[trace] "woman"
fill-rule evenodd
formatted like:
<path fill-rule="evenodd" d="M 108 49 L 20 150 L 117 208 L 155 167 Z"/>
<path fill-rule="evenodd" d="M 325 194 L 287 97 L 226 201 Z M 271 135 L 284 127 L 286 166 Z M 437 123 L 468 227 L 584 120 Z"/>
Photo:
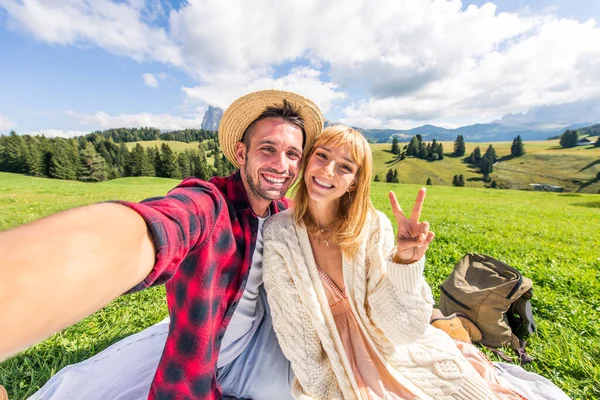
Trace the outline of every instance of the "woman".
<path fill-rule="evenodd" d="M 356 130 L 342 126 L 333 126 L 324 130 L 305 159 L 303 178 L 296 188 L 294 208 L 274 216 L 266 222 L 264 233 L 264 278 L 276 334 L 285 355 L 291 362 L 296 377 L 291 392 L 297 398 L 332 399 L 480 399 L 497 398 L 486 381 L 476 371 L 447 334 L 429 325 L 433 301 L 430 289 L 423 277 L 424 253 L 434 236 L 426 222 L 418 222 L 426 190 L 419 191 L 410 219 L 405 217 L 392 191 L 389 198 L 398 226 L 398 236 L 395 242 L 391 223 L 384 214 L 375 210 L 370 200 L 370 183 L 372 160 L 369 144 Z"/>

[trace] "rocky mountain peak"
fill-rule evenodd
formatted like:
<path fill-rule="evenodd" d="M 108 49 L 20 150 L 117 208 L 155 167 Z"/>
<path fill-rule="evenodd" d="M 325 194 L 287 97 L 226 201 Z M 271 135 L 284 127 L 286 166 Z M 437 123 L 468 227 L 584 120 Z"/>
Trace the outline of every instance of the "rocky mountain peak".
<path fill-rule="evenodd" d="M 206 111 L 201 124 L 201 129 L 213 131 L 218 131 L 219 124 L 223 114 L 223 110 L 218 107 L 214 107 L 209 105 L 207 111 Z"/>

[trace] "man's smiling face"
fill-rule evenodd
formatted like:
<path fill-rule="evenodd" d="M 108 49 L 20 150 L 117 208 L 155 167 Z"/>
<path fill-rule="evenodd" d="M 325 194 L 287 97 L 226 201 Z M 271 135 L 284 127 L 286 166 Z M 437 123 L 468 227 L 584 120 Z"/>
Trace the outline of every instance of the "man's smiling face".
<path fill-rule="evenodd" d="M 241 175 L 247 189 L 249 198 L 260 203 L 269 203 L 273 200 L 282 198 L 297 178 L 299 172 L 302 154 L 303 134 L 299 127 L 278 117 L 270 117 L 257 122 L 250 134 L 250 144 L 247 149 L 242 141 L 236 144 L 236 155 L 240 164 Z"/>

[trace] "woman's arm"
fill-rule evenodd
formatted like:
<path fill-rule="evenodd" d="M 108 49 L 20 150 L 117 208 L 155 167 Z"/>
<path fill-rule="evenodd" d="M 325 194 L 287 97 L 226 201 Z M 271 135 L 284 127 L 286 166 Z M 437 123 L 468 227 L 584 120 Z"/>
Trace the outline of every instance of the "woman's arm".
<path fill-rule="evenodd" d="M 393 229 L 389 219 L 378 211 L 368 240 L 366 252 L 366 273 L 367 279 L 366 308 L 369 319 L 381 330 L 389 341 L 395 345 L 399 345 L 413 342 L 423 335 L 428 326 L 433 306 L 433 300 L 430 289 L 423 276 L 424 257 L 417 261 L 408 265 L 398 264 L 392 260 L 395 253 Z"/>

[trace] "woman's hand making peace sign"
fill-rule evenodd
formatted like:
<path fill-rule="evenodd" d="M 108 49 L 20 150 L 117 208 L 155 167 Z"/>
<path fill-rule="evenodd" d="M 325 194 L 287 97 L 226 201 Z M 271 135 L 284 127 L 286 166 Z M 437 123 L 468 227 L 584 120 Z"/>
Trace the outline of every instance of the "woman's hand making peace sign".
<path fill-rule="evenodd" d="M 396 238 L 397 251 L 394 257 L 394 262 L 404 264 L 409 264 L 417 261 L 422 258 L 435 235 L 433 231 L 429 231 L 429 222 L 419 222 L 421 212 L 426 192 L 425 188 L 421 188 L 417 195 L 410 218 L 406 218 L 393 191 L 389 191 L 389 197 L 395 219 L 398 225 L 398 232 Z"/>

